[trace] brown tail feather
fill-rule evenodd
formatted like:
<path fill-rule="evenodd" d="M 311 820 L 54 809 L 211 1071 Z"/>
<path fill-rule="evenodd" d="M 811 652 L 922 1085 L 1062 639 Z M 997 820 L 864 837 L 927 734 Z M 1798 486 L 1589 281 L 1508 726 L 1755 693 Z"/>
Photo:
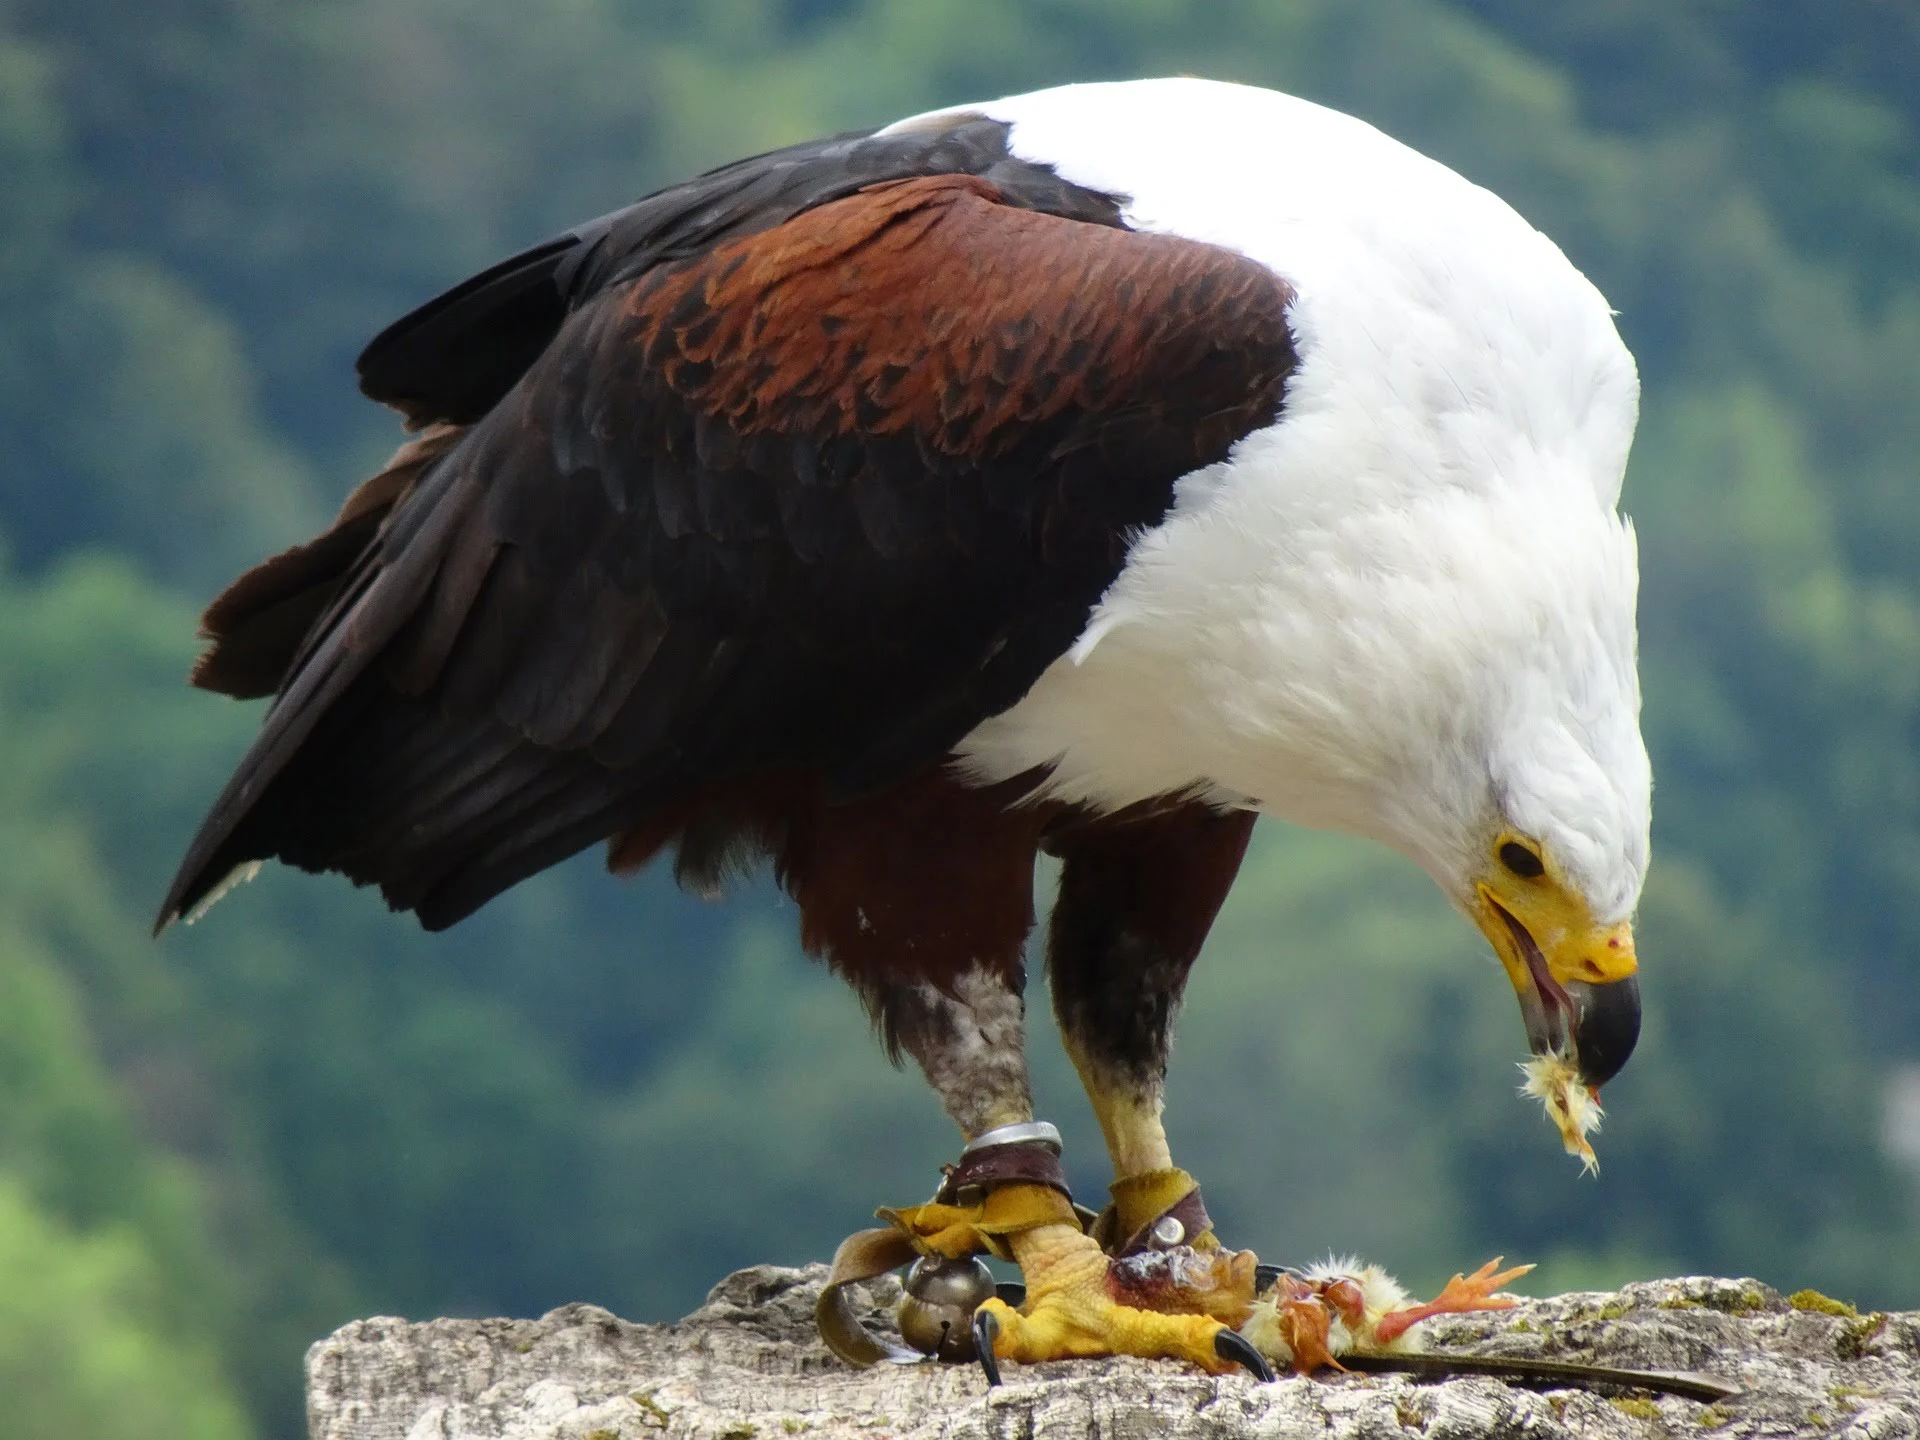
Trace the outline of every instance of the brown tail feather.
<path fill-rule="evenodd" d="M 363 564 L 378 536 L 350 554 L 341 543 L 325 555 L 338 567 L 329 573 L 318 560 L 327 537 L 255 569 L 213 604 L 206 623 L 216 647 L 201 663 L 217 675 L 248 679 L 278 668 L 277 697 L 254 743 L 197 832 L 156 920 L 156 933 L 200 904 L 238 865 L 274 854 L 279 845 L 262 830 L 280 808 L 274 798 L 277 782 L 304 742 L 416 608 L 432 580 L 445 530 L 460 518 L 458 506 L 442 508 L 412 537 L 419 542 L 375 571 Z M 448 427 L 403 447 L 391 465 L 356 491 L 329 536 L 387 512 L 450 446 L 458 432 Z M 274 650 L 270 638 L 291 631 L 287 618 L 305 606 L 313 618 L 284 650 Z M 212 661 L 232 639 L 234 646 L 225 661 Z"/>
<path fill-rule="evenodd" d="M 458 426 L 435 426 L 400 447 L 384 468 L 359 486 L 348 498 L 330 530 L 263 562 L 236 579 L 210 605 L 201 620 L 201 636 L 212 643 L 196 662 L 190 678 L 194 686 L 241 699 L 274 694 L 284 682 L 303 641 L 339 593 L 344 579 L 379 531 L 380 525 L 432 462 L 446 452 L 463 432 Z"/>

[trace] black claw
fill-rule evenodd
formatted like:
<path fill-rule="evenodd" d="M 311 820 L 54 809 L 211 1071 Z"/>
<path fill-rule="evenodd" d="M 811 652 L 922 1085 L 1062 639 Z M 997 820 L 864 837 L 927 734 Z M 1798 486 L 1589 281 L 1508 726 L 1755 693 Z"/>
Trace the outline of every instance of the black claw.
<path fill-rule="evenodd" d="M 990 1388 L 999 1386 L 1002 1382 L 994 1348 L 999 1332 L 998 1322 L 990 1311 L 983 1308 L 975 1311 L 971 1324 L 976 1354 Z"/>
<path fill-rule="evenodd" d="M 1238 1363 L 1246 1369 L 1261 1383 L 1271 1383 L 1277 1378 L 1268 1360 L 1244 1336 L 1230 1329 L 1222 1329 L 1215 1337 L 1215 1352 L 1221 1359 Z"/>
<path fill-rule="evenodd" d="M 1256 1294 L 1263 1293 L 1277 1283 L 1280 1277 L 1288 1272 L 1288 1267 L 1262 1263 L 1255 1266 L 1255 1286 Z"/>

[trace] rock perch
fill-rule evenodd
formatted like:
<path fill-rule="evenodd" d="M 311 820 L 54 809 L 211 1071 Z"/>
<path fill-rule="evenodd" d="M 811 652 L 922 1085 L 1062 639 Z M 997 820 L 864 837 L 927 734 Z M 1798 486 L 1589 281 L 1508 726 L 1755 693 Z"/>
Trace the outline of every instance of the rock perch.
<path fill-rule="evenodd" d="M 1700 1371 L 1737 1380 L 1746 1390 L 1726 1403 L 1570 1390 L 1533 1391 L 1478 1377 L 1427 1383 L 1400 1376 L 1339 1375 L 1259 1385 L 1241 1374 L 1215 1379 L 1174 1363 L 1121 1359 L 1007 1368 L 1006 1385 L 990 1394 L 977 1367 L 936 1366 L 850 1370 L 830 1357 L 813 1332 L 812 1309 L 826 1270 L 751 1267 L 722 1280 L 701 1308 L 676 1324 L 631 1325 L 594 1306 L 568 1305 L 537 1320 L 358 1320 L 315 1345 L 307 1357 L 308 1413 L 312 1440 L 781 1440 L 790 1436 L 962 1440 L 967 1437 L 1075 1440 L 1121 1437 L 1379 1437 L 1383 1440 L 1462 1440 L 1467 1437 L 1815 1436 L 1867 1440 L 1920 1436 L 1920 1313 L 1861 1314 L 1807 1291 L 1789 1299 L 1757 1281 L 1686 1278 L 1524 1302 L 1513 1311 L 1434 1322 L 1429 1347 L 1588 1361 L 1625 1368 Z M 870 1285 L 870 1325 L 884 1326 L 899 1287 L 890 1277 Z"/>

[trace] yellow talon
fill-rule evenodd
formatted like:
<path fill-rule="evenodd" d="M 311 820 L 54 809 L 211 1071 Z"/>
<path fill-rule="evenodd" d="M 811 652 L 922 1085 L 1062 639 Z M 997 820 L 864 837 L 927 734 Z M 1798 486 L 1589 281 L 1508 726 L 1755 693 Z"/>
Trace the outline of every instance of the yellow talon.
<path fill-rule="evenodd" d="M 1018 1311 L 996 1299 L 981 1305 L 998 1332 L 993 1345 L 995 1357 L 1030 1364 L 1061 1359 L 1118 1355 L 1185 1360 L 1216 1374 L 1236 1369 L 1236 1361 L 1222 1356 L 1216 1346 L 1224 1324 L 1203 1314 L 1165 1314 L 1121 1304 L 1111 1296 L 1108 1280 L 1110 1260 L 1095 1241 L 1071 1226 L 1043 1226 L 1013 1238 L 1013 1248 L 1027 1285 L 1027 1301 Z"/>

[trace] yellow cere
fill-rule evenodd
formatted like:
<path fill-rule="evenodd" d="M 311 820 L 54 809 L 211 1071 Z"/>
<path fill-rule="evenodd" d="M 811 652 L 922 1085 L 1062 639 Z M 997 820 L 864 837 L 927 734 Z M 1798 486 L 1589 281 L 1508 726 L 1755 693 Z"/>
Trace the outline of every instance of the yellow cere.
<path fill-rule="evenodd" d="M 1602 1108 L 1586 1084 L 1582 1081 L 1572 1060 L 1560 1054 L 1535 1055 L 1519 1066 L 1526 1078 L 1520 1093 L 1540 1100 L 1559 1131 L 1567 1153 L 1580 1158 L 1586 1173 L 1596 1174 L 1599 1168 L 1595 1151 L 1586 1136 L 1598 1128 L 1603 1116 Z"/>

